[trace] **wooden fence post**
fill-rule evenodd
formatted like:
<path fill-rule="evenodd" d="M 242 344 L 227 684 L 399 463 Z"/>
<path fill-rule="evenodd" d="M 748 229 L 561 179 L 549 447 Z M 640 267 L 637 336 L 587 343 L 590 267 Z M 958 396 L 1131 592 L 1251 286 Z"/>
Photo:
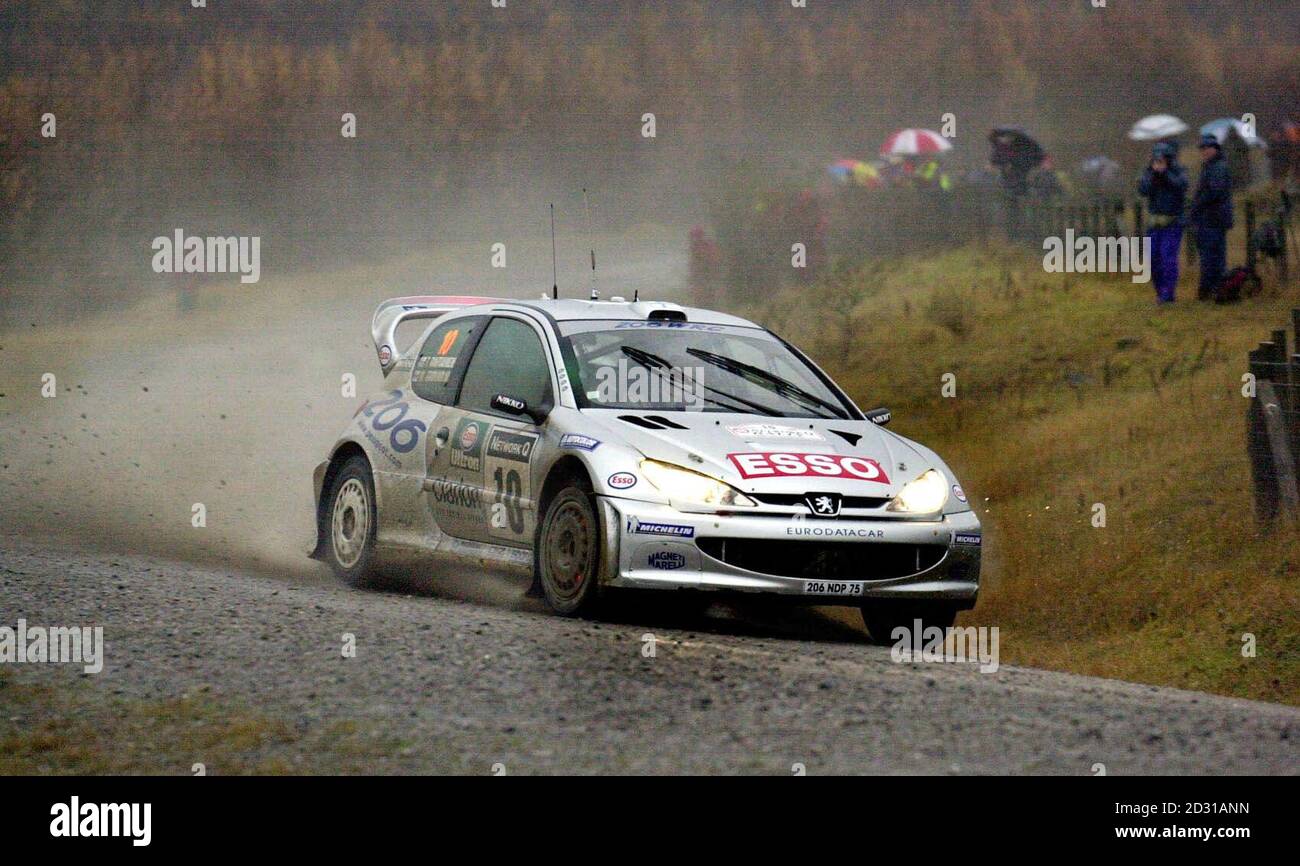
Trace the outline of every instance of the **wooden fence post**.
<path fill-rule="evenodd" d="M 1282 235 L 1282 245 L 1278 259 L 1278 269 L 1281 282 L 1285 286 L 1289 281 L 1289 247 L 1291 235 L 1291 214 L 1287 209 L 1280 216 Z M 1300 346 L 1300 332 L 1297 332 L 1297 342 Z"/>
<path fill-rule="evenodd" d="M 1271 381 L 1258 382 L 1258 401 L 1261 405 L 1263 419 L 1268 446 L 1272 456 L 1271 464 L 1273 473 L 1276 499 L 1273 504 L 1275 514 L 1279 503 L 1292 518 L 1300 513 L 1300 491 L 1297 486 L 1296 469 L 1287 435 L 1284 404 Z"/>
<path fill-rule="evenodd" d="M 1254 202 L 1247 200 L 1244 205 L 1246 241 L 1246 266 L 1253 270 L 1257 262 L 1257 253 L 1255 245 L 1255 211 Z"/>
<path fill-rule="evenodd" d="M 1267 372 L 1262 348 L 1249 351 L 1249 370 L 1255 381 L 1254 397 L 1249 401 L 1247 419 L 1247 448 L 1250 461 L 1256 518 L 1259 523 L 1270 523 L 1277 515 L 1278 494 L 1274 481 L 1271 458 L 1260 395 L 1260 388 L 1266 380 Z"/>
<path fill-rule="evenodd" d="M 1294 423 L 1297 400 L 1293 390 L 1294 375 L 1288 360 L 1286 330 L 1273 331 L 1272 341 L 1261 343 L 1259 348 L 1250 353 L 1250 369 L 1256 380 L 1256 395 L 1249 410 L 1248 423 L 1248 447 L 1251 453 L 1252 475 L 1255 484 L 1257 517 L 1264 521 L 1273 520 L 1281 509 L 1293 517 L 1300 516 L 1300 484 L 1297 475 Z M 1293 310 L 1293 321 L 1300 322 L 1300 310 Z"/>
<path fill-rule="evenodd" d="M 1292 323 L 1295 336 L 1294 352 L 1289 359 L 1285 358 L 1288 383 L 1287 387 L 1288 395 L 1287 404 L 1289 412 L 1287 419 L 1288 436 L 1293 457 L 1300 461 L 1300 308 L 1292 308 Z"/>
<path fill-rule="evenodd" d="M 1273 374 L 1270 378 L 1281 414 L 1279 420 L 1282 432 L 1282 438 L 1288 452 L 1292 455 L 1293 463 L 1296 452 L 1291 448 L 1290 417 L 1294 407 L 1287 347 L 1287 333 L 1285 329 L 1272 331 L 1272 343 L 1274 347 Z"/>

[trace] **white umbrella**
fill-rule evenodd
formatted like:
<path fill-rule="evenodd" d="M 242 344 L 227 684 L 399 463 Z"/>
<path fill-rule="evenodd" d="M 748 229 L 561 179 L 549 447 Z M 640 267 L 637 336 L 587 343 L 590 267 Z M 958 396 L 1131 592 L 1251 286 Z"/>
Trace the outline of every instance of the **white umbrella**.
<path fill-rule="evenodd" d="M 1241 139 L 1250 147 L 1266 148 L 1266 142 L 1253 133 L 1247 125 L 1237 118 L 1221 118 L 1201 126 L 1200 133 L 1204 135 L 1214 135 L 1220 144 L 1224 143 L 1230 130 L 1234 130 Z"/>
<path fill-rule="evenodd" d="M 1153 141 L 1176 136 L 1188 130 L 1189 126 L 1179 118 L 1168 114 L 1155 114 L 1143 118 L 1135 123 L 1128 134 L 1129 138 L 1138 141 Z"/>

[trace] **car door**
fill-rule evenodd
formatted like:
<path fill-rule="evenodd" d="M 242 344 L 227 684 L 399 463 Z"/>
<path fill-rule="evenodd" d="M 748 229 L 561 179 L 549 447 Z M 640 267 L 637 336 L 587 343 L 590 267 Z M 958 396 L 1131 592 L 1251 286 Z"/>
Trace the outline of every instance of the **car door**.
<path fill-rule="evenodd" d="M 444 485 L 434 489 L 431 484 L 433 466 L 448 437 L 446 431 L 453 422 L 455 396 L 473 348 L 489 320 L 487 316 L 468 316 L 441 322 L 429 333 L 412 363 L 410 390 L 415 401 L 419 403 L 421 417 L 427 418 L 427 429 L 415 481 L 418 491 L 414 501 L 419 512 L 419 523 L 426 544 L 440 531 L 452 534 L 458 518 L 465 519 L 453 505 L 454 493 Z"/>
<path fill-rule="evenodd" d="M 537 325 L 519 317 L 494 316 L 471 351 L 472 355 L 461 379 L 454 405 L 440 417 L 432 441 L 438 452 L 431 462 L 427 485 L 440 527 L 449 533 L 465 539 L 530 548 L 536 524 L 537 463 L 540 431 L 529 418 L 494 407 L 494 398 L 505 397 L 533 408 L 551 405 L 554 391 L 552 366 Z"/>

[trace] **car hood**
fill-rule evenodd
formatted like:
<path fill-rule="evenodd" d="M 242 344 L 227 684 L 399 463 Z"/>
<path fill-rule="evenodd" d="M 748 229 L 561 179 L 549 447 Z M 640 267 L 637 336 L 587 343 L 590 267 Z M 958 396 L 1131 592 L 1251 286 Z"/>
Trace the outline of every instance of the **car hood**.
<path fill-rule="evenodd" d="M 798 418 L 777 418 L 745 414 L 701 412 L 653 412 L 587 408 L 582 413 L 607 431 L 609 438 L 620 441 L 649 458 L 682 466 L 717 477 L 745 492 L 803 493 L 809 490 L 839 492 L 847 495 L 891 497 L 900 487 L 934 466 L 910 442 L 868 421 Z M 829 455 L 829 460 L 814 455 Z"/>

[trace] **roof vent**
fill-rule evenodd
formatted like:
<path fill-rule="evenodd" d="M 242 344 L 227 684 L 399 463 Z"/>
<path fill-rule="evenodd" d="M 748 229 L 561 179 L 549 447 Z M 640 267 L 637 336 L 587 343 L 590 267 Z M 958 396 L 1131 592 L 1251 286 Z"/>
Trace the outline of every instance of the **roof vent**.
<path fill-rule="evenodd" d="M 687 427 L 663 416 L 659 415 L 649 415 L 645 418 L 666 427 L 686 431 Z"/>
<path fill-rule="evenodd" d="M 653 321 L 672 321 L 683 322 L 687 321 L 686 313 L 682 310 L 678 309 L 658 309 L 650 311 L 646 320 Z"/>
<path fill-rule="evenodd" d="M 662 425 L 647 419 L 632 415 L 618 416 L 620 420 L 643 428 L 657 430 L 664 429 Z"/>

